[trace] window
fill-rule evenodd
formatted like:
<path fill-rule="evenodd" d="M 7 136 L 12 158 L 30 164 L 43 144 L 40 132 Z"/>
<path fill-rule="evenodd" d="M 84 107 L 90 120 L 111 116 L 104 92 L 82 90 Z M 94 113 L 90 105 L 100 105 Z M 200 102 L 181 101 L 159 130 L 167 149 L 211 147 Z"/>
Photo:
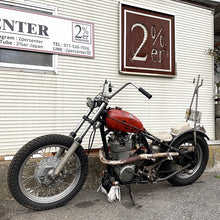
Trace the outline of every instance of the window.
<path fill-rule="evenodd" d="M 14 68 L 23 69 L 29 69 L 43 71 L 54 72 L 55 70 L 56 56 L 58 55 L 53 55 L 49 53 L 38 52 L 32 51 L 21 50 L 5 48 L 1 47 L 0 50 L 0 67 Z M 22 2 L 19 4 L 11 3 L 7 1 L 3 1 L 0 3 L 0 7 L 22 11 L 24 11 L 42 14 L 47 14 L 51 15 L 55 13 L 55 9 L 54 8 L 48 9 L 38 5 L 27 5 L 22 3 Z M 1 37 L 0 35 L 0 40 L 2 40 Z"/>

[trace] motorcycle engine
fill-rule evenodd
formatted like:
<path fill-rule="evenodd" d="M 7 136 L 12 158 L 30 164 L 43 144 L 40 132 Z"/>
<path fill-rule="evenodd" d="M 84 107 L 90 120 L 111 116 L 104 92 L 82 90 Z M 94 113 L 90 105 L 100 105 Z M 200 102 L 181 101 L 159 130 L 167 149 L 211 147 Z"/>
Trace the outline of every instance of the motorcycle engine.
<path fill-rule="evenodd" d="M 111 152 L 112 159 L 115 160 L 119 160 L 128 158 L 133 145 L 133 142 L 129 134 L 122 132 L 115 132 L 111 134 L 108 140 L 108 144 L 110 148 Z M 119 178 L 122 182 L 128 182 L 132 180 L 134 176 L 135 169 L 135 165 L 131 164 L 125 164 L 127 165 L 123 165 L 114 167 L 115 172 Z"/>

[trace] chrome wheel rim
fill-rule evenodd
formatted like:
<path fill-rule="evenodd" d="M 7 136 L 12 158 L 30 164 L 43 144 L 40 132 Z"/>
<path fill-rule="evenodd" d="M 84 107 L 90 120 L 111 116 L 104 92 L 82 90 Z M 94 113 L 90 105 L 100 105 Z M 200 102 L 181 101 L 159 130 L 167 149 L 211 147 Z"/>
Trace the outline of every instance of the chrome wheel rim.
<path fill-rule="evenodd" d="M 61 145 L 49 145 L 41 148 L 29 155 L 27 159 L 23 163 L 19 173 L 19 185 L 22 192 L 26 197 L 32 201 L 39 203 L 50 203 L 58 201 L 64 198 L 69 195 L 76 186 L 79 181 L 81 173 L 81 166 L 80 161 L 76 153 L 73 154 L 61 172 L 60 176 L 54 181 L 49 178 L 48 174 L 51 169 L 54 169 L 61 159 L 56 157 L 57 152 L 64 149 L 63 157 L 68 148 Z"/>
<path fill-rule="evenodd" d="M 189 142 L 185 142 L 187 143 L 183 143 L 180 147 L 180 149 L 184 147 L 185 148 L 194 148 L 194 151 L 192 151 L 193 155 L 193 159 L 196 161 L 192 164 L 192 166 L 187 169 L 183 171 L 178 174 L 177 173 L 177 177 L 182 179 L 186 179 L 192 176 L 198 171 L 201 166 L 202 162 L 203 152 L 201 147 L 197 142 L 196 148 L 193 143 Z"/>

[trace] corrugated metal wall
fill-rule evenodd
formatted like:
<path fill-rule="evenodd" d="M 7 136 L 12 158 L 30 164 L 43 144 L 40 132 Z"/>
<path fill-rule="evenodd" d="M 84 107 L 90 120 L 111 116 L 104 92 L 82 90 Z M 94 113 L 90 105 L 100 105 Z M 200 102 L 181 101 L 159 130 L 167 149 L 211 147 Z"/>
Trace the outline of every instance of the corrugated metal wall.
<path fill-rule="evenodd" d="M 169 0 L 134 0 L 124 1 L 124 3 L 137 5 L 144 8 L 174 14 L 176 21 L 176 50 L 177 76 L 173 78 L 152 77 L 132 75 L 119 75 L 119 0 L 105 0 L 101 1 L 95 0 L 65 0 L 61 1 L 47 0 L 39 0 L 35 2 L 57 7 L 58 15 L 73 19 L 93 22 L 95 27 L 95 59 L 65 56 L 58 55 L 58 71 L 56 75 L 28 72 L 0 70 L 0 155 L 7 155 L 15 153 L 21 146 L 29 140 L 40 135 L 51 133 L 60 133 L 68 135 L 86 110 L 85 100 L 87 96 L 94 96 L 99 92 L 104 79 L 110 79 L 116 89 L 125 82 L 132 81 L 139 84 L 153 95 L 152 99 L 148 100 L 135 89 L 130 86 L 111 101 L 112 106 L 120 106 L 125 110 L 130 111 L 143 121 L 145 128 L 157 131 L 169 131 L 170 127 L 180 121 L 184 120 L 185 110 L 190 103 L 193 90 L 192 79 L 199 73 L 204 80 L 204 85 L 200 91 L 199 109 L 203 112 L 202 121 L 210 138 L 214 138 L 214 115 L 213 92 L 213 69 L 212 58 L 205 54 L 205 50 L 213 47 L 213 13 L 209 10 Z M 100 140 L 95 141 L 95 147 L 100 147 Z M 87 147 L 86 140 L 82 144 Z"/>

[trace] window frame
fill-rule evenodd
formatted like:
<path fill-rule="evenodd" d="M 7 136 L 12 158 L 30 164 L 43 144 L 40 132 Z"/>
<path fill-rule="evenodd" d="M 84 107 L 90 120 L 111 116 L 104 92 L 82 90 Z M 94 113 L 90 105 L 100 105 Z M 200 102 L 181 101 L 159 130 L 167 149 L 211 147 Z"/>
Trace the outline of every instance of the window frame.
<path fill-rule="evenodd" d="M 52 65 L 51 67 L 45 66 L 36 65 L 22 64 L 12 63 L 0 62 L 0 69 L 3 69 L 15 71 L 17 70 L 25 72 L 30 72 L 49 73 L 57 73 L 57 69 L 58 69 L 57 65 L 58 61 L 58 55 L 54 54 L 50 54 L 52 57 Z M 5 0 L 3 0 L 0 2 L 0 6 L 5 7 L 17 7 L 18 10 L 23 10 L 27 9 L 31 10 L 31 9 L 41 12 L 39 11 L 51 13 L 53 15 L 57 15 L 57 7 L 49 6 L 45 4 L 34 3 L 32 2 L 27 3 L 24 1 L 20 1 L 12 2 Z"/>

